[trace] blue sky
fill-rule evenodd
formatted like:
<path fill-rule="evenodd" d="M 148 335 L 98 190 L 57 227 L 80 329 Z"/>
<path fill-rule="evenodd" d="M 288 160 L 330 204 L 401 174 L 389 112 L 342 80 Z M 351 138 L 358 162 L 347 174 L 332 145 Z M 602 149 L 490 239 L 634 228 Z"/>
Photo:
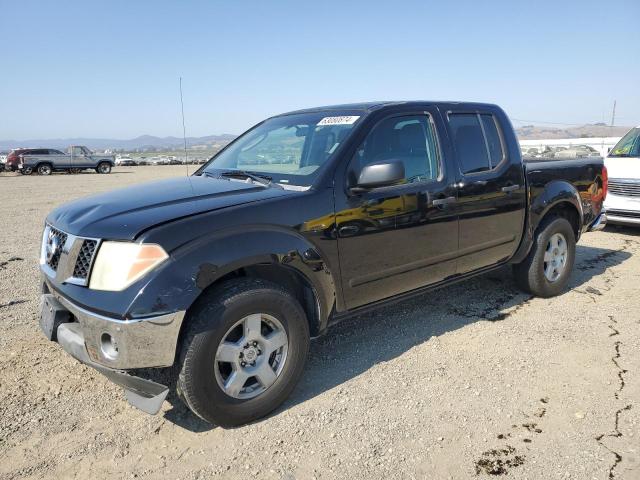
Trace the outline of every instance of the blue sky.
<path fill-rule="evenodd" d="M 3 70 L 0 76 L 0 139 L 20 139 L 73 137 L 130 138 L 143 134 L 181 136 L 178 78 L 183 77 L 187 135 L 241 132 L 266 116 L 301 107 L 368 100 L 407 99 L 472 100 L 499 103 L 513 118 L 562 123 L 609 122 L 613 100 L 617 99 L 617 124 L 640 125 L 640 1 L 454 1 L 219 1 L 59 1 L 0 0 L 0 59 Z"/>

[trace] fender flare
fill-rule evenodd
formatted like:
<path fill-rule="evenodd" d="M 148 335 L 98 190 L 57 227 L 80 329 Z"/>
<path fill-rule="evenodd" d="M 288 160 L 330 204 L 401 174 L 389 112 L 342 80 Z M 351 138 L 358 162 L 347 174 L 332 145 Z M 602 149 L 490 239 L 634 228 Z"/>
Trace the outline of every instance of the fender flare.
<path fill-rule="evenodd" d="M 533 232 L 537 228 L 540 222 L 551 209 L 563 202 L 567 202 L 574 206 L 578 214 L 578 231 L 581 231 L 584 215 L 582 202 L 578 190 L 569 182 L 562 180 L 554 180 L 547 184 L 541 194 L 535 197 L 530 207 L 531 217 L 531 227 Z"/>
<path fill-rule="evenodd" d="M 286 228 L 262 226 L 220 231 L 194 240 L 171 252 L 171 259 L 140 291 L 129 307 L 130 315 L 134 317 L 155 315 L 169 304 L 175 309 L 188 310 L 206 289 L 229 273 L 248 267 L 270 265 L 281 267 L 302 276 L 312 290 L 316 301 L 318 332 L 324 330 L 336 300 L 336 283 L 333 276 L 338 272 L 332 272 L 326 259 L 322 258 L 319 250 L 303 236 Z"/>
<path fill-rule="evenodd" d="M 582 202 L 578 190 L 569 182 L 562 180 L 553 180 L 547 184 L 541 192 L 532 195 L 526 221 L 523 239 L 518 249 L 510 261 L 512 263 L 519 263 L 527 256 L 532 246 L 535 232 L 543 218 L 547 215 L 550 210 L 563 203 L 568 203 L 576 209 L 578 216 L 578 237 L 582 230 L 584 218 L 584 212 Z"/>

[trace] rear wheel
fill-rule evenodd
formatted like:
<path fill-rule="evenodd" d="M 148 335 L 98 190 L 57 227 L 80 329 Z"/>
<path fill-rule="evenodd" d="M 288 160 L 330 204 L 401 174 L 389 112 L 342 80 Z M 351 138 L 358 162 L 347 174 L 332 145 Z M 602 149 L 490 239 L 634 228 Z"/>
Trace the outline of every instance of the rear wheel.
<path fill-rule="evenodd" d="M 537 230 L 533 245 L 526 259 L 522 262 L 514 266 L 514 275 L 517 283 L 522 289 L 540 297 L 551 297 L 559 294 L 565 289 L 572 271 L 575 258 L 575 234 L 572 226 L 566 218 L 554 216 L 544 220 Z"/>
<path fill-rule="evenodd" d="M 37 171 L 39 175 L 49 175 L 52 173 L 52 169 L 51 165 L 47 163 L 42 163 L 44 164 L 39 164 L 37 167 Z"/>
<path fill-rule="evenodd" d="M 108 162 L 102 162 L 96 167 L 96 172 L 102 174 L 109 174 L 111 171 L 111 164 Z"/>
<path fill-rule="evenodd" d="M 207 421 L 225 427 L 237 426 L 262 417 L 276 408 L 288 397 L 302 374 L 309 346 L 309 330 L 305 313 L 296 299 L 279 285 L 259 279 L 239 279 L 224 283 L 201 299 L 191 312 L 181 351 L 181 368 L 178 380 L 178 392 L 189 408 L 197 415 Z"/>
<path fill-rule="evenodd" d="M 30 167 L 25 167 L 19 170 L 21 174 L 26 175 L 30 175 L 33 173 L 33 169 Z"/>

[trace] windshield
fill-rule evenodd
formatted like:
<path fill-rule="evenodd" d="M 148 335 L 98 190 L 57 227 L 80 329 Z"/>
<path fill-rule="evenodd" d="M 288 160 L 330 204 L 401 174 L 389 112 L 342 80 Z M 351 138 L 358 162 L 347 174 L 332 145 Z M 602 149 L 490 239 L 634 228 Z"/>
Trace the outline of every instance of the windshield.
<path fill-rule="evenodd" d="M 609 154 L 610 157 L 640 157 L 640 126 L 629 131 L 614 147 Z"/>
<path fill-rule="evenodd" d="M 329 161 L 338 148 L 348 137 L 354 126 L 361 117 L 362 112 L 325 111 L 279 116 L 268 120 L 246 133 L 217 155 L 204 167 L 204 172 L 215 175 L 225 171 L 242 170 L 270 177 L 275 182 L 303 186 L 311 185 L 320 168 Z"/>

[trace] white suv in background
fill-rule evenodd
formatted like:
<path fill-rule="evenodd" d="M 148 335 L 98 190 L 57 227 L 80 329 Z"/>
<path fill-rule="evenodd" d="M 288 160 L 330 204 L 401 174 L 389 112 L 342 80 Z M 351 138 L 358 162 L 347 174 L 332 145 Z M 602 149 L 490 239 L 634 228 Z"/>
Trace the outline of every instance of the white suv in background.
<path fill-rule="evenodd" d="M 630 130 L 615 146 L 609 153 L 605 160 L 605 165 L 608 171 L 608 194 L 604 204 L 607 216 L 607 222 L 614 223 L 640 226 L 640 126 Z"/>

